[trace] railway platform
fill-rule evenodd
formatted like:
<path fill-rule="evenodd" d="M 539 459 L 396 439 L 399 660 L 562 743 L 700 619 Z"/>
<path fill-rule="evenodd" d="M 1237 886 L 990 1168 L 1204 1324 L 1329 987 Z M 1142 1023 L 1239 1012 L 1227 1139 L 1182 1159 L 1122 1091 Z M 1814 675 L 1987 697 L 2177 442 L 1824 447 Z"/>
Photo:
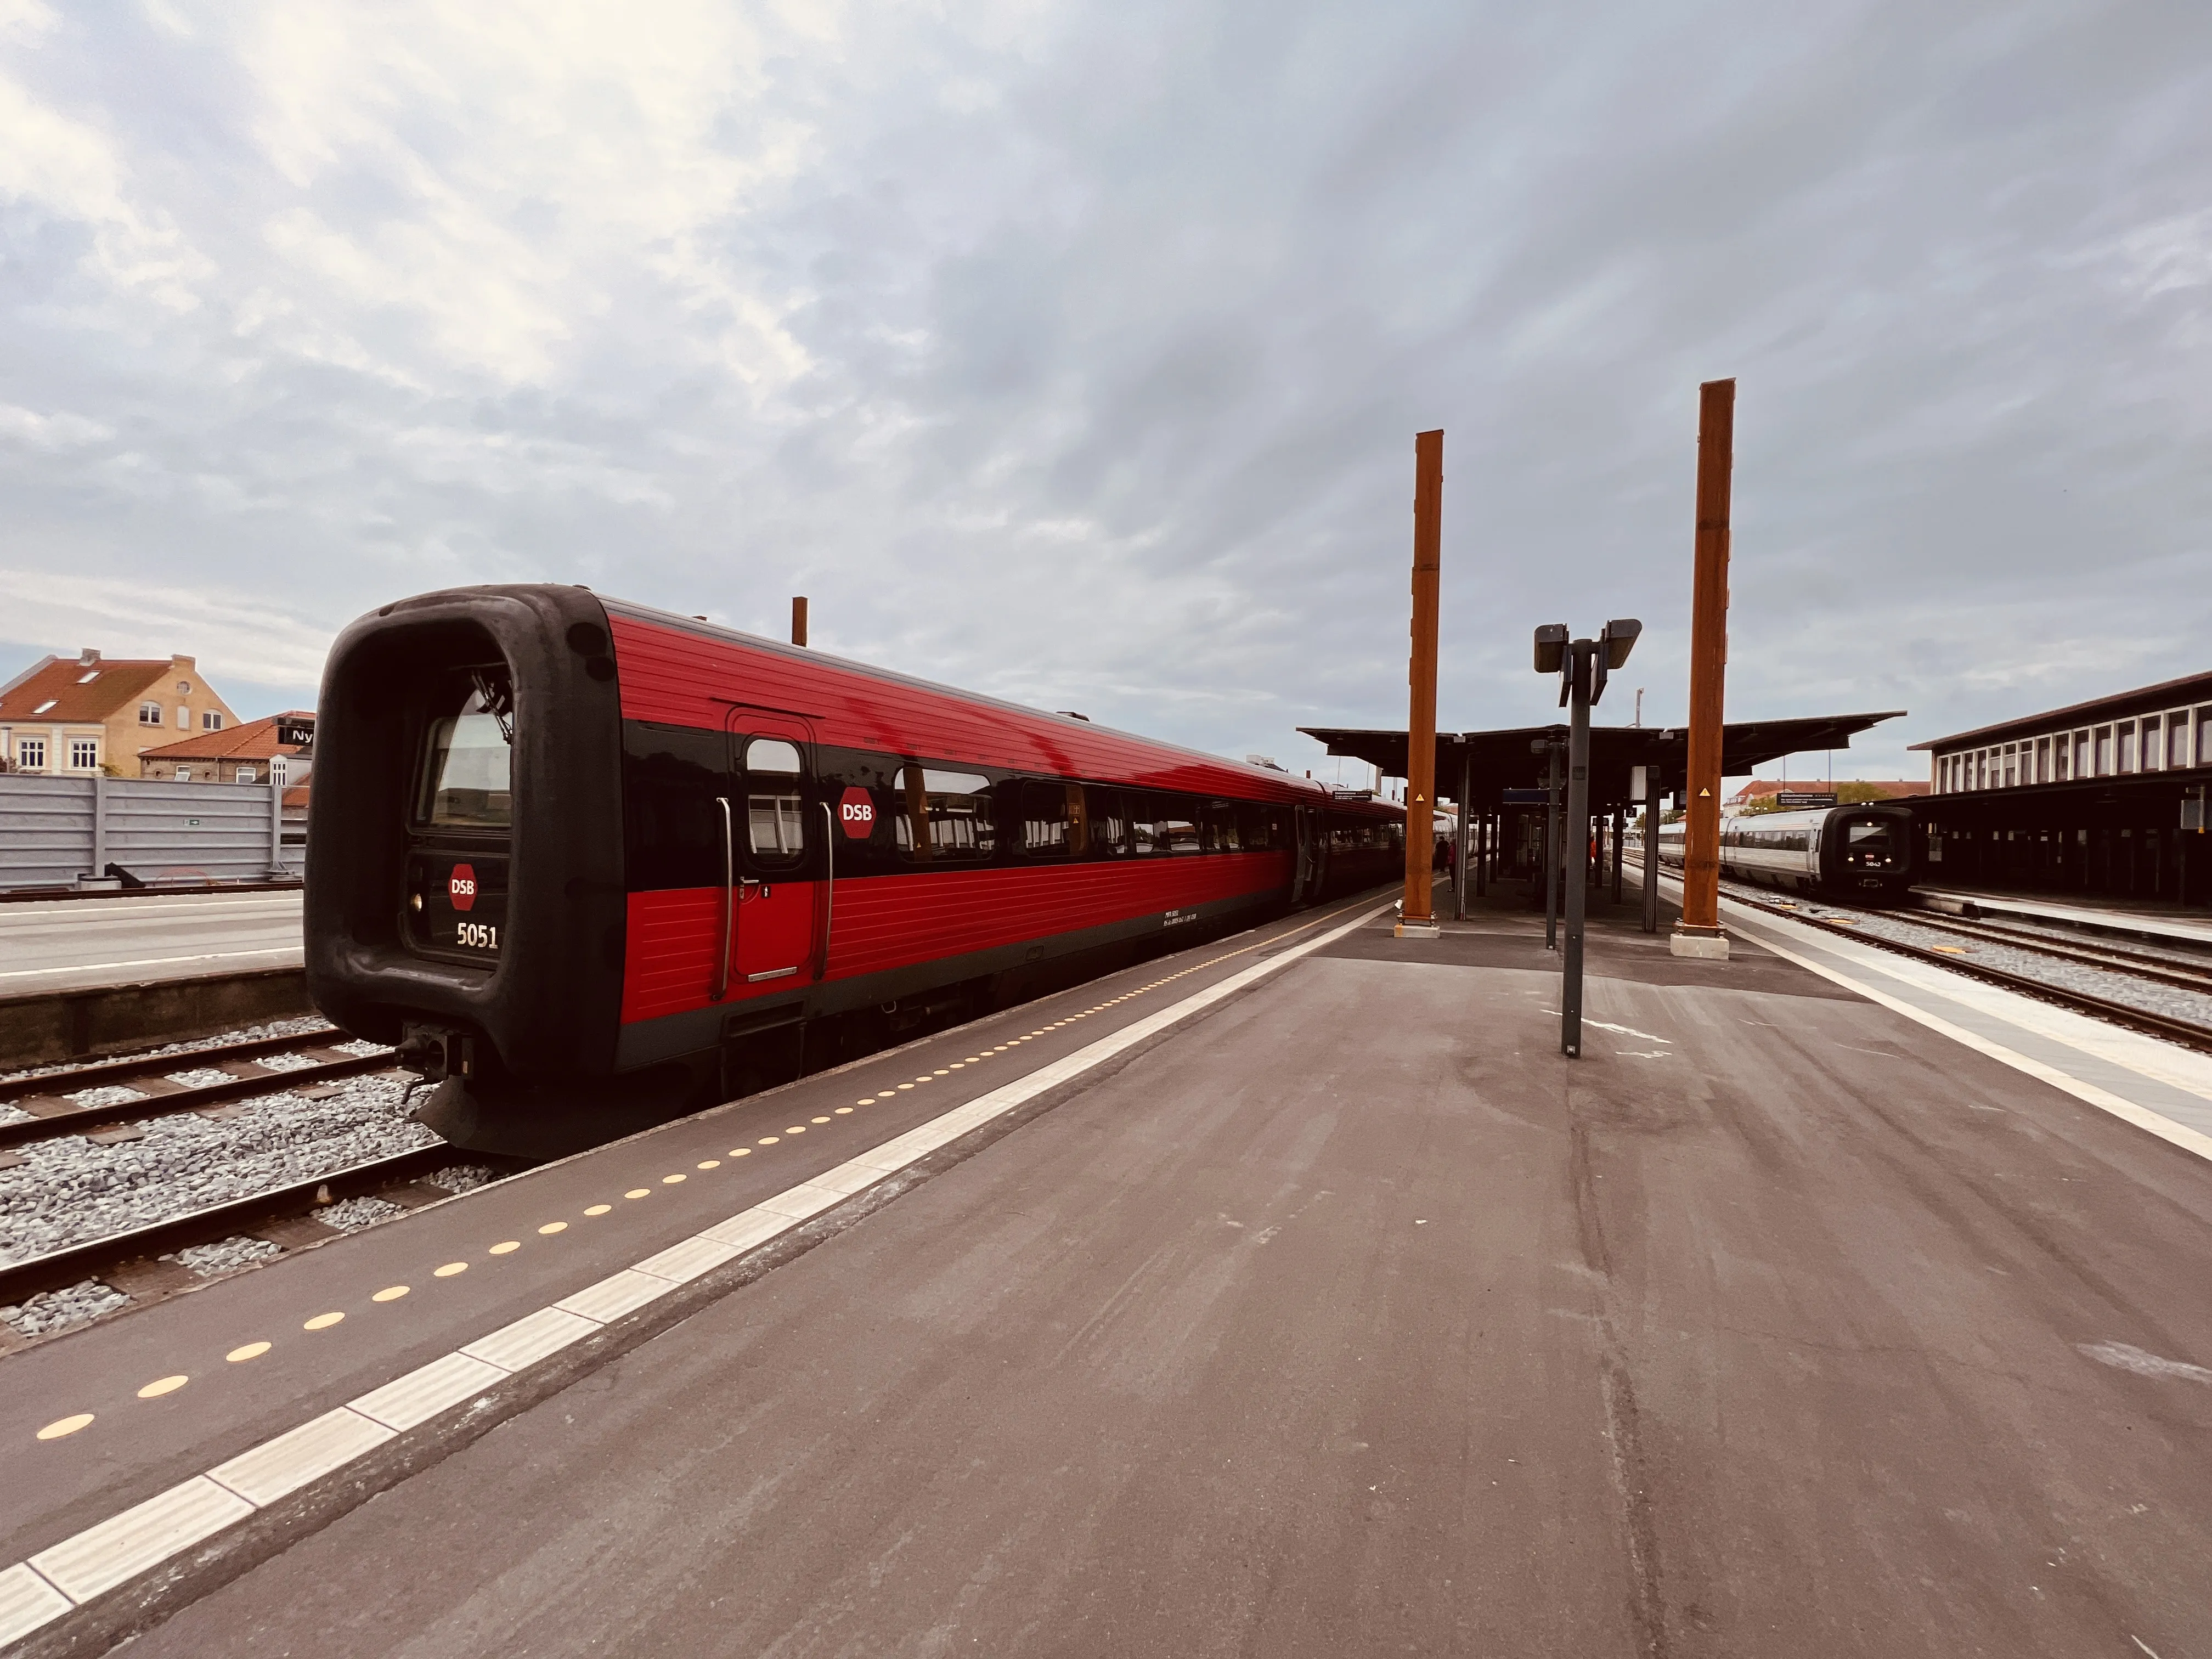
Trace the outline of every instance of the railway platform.
<path fill-rule="evenodd" d="M 1933 908 L 1957 910 L 1970 904 L 1976 914 L 2202 950 L 2212 950 L 2212 919 L 2199 907 L 2147 908 L 2058 901 L 2044 896 L 1998 893 L 1922 884 L 1913 889 L 1916 897 Z"/>
<path fill-rule="evenodd" d="M 1997 1029 L 1966 986 L 1939 1017 L 1854 951 L 1745 916 L 1729 962 L 1677 959 L 1623 907 L 1593 921 L 1583 1060 L 1558 1056 L 1557 976 L 1540 920 L 1503 895 L 1432 941 L 1396 939 L 1376 897 L 1186 951 L 525 1175 L 0 1359 L 0 1634 L 27 1653 L 94 1652 L 131 1632 L 150 1655 L 953 1651 L 1172 1654 L 2196 1651 L 2211 1633 L 2200 1567 L 2212 1545 L 2212 1313 L 2198 1290 L 2212 1226 L 2212 1142 L 2177 1115 L 2212 1105 L 2208 1061 L 2088 1045 L 2070 1027 Z"/>

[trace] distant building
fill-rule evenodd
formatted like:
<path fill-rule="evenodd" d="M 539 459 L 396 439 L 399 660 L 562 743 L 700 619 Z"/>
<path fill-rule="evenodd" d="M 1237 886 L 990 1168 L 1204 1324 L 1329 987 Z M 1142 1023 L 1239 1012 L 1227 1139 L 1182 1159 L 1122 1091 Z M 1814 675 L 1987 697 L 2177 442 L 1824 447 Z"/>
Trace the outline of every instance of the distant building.
<path fill-rule="evenodd" d="M 1948 885 L 2064 893 L 2199 906 L 2212 901 L 2212 839 L 2208 839 L 2208 790 L 2212 790 L 2212 673 L 2199 673 L 1915 744 L 1929 753 L 1935 792 L 1915 810 L 1927 835 L 1926 856 L 1932 878 Z"/>
<path fill-rule="evenodd" d="M 1751 810 L 1768 810 L 1765 805 L 1778 793 L 1836 794 L 1846 803 L 1900 799 L 1929 794 L 1931 787 L 1925 781 L 1904 780 L 1852 781 L 1838 783 L 1820 781 L 1782 781 L 1754 778 L 1740 790 L 1723 799 L 1722 816 L 1732 816 Z"/>
<path fill-rule="evenodd" d="M 106 659 L 88 648 L 72 659 L 49 655 L 0 689 L 0 769 L 58 775 L 139 775 L 139 755 L 174 738 L 222 731 L 238 723 L 228 704 L 200 677 L 192 657 L 179 655 L 167 659 Z"/>
<path fill-rule="evenodd" d="M 313 716 L 304 710 L 290 712 L 213 731 L 144 750 L 138 757 L 143 778 L 168 781 L 303 786 L 307 780 L 306 745 L 283 741 L 282 728 L 295 722 L 312 722 Z"/>
<path fill-rule="evenodd" d="M 2212 765 L 2212 672 L 2166 682 L 1914 745 L 1929 752 L 1936 792 L 1947 794 L 2176 771 Z"/>

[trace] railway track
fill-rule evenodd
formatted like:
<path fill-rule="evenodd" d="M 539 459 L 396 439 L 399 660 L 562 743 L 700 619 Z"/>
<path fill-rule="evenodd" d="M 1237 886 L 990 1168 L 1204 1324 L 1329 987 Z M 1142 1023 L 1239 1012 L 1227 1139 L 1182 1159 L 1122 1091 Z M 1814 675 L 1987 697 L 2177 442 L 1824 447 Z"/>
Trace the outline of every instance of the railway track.
<path fill-rule="evenodd" d="M 94 1279 L 126 1295 L 135 1307 L 214 1281 L 187 1267 L 163 1258 L 188 1248 L 241 1236 L 266 1239 L 286 1253 L 341 1236 L 343 1230 L 314 1220 L 314 1211 L 352 1197 L 376 1197 L 412 1210 L 456 1194 L 422 1179 L 441 1169 L 462 1162 L 490 1165 L 501 1174 L 525 1167 L 521 1161 L 463 1153 L 439 1142 L 208 1206 L 0 1267 L 0 1305 L 18 1305 L 27 1297 Z M 0 1328 L 10 1347 L 44 1339 L 21 1338 Z"/>
<path fill-rule="evenodd" d="M 2176 955 L 2134 951 L 2122 945 L 2073 943 L 1984 918 L 1958 920 L 1946 914 L 1915 911 L 1906 916 L 1914 925 L 2061 958 L 2112 971 L 2120 971 L 2175 988 L 2212 995 L 2212 963 L 2199 969 Z"/>
<path fill-rule="evenodd" d="M 252 1097 L 330 1083 L 388 1067 L 393 1060 L 389 1049 L 366 1055 L 351 1054 L 325 1046 L 330 1038 L 342 1036 L 332 1028 L 326 1031 L 267 1038 L 99 1063 L 0 1083 L 0 1101 L 33 1114 L 26 1119 L 0 1124 L 0 1150 L 176 1114 L 210 1110 Z M 74 1103 L 67 1095 L 114 1085 L 136 1089 L 142 1097 L 97 1105 Z M 231 1073 L 223 1083 L 193 1085 L 169 1082 L 169 1073 L 210 1069 Z M 258 1062 L 276 1055 L 307 1055 L 312 1065 L 267 1068 Z"/>
<path fill-rule="evenodd" d="M 1727 897 L 1749 907 L 1857 940 L 1865 945 L 1928 963 L 2204 1052 L 2212 1053 L 2212 1026 L 2154 1012 L 2124 1002 L 1966 958 L 1954 952 L 1916 945 L 1862 929 L 1854 921 L 1812 914 L 1797 904 L 1771 901 L 1731 882 L 1725 889 Z M 2172 963 L 2161 960 L 2150 969 L 2130 962 L 2096 961 L 2092 952 L 2049 941 L 2026 942 L 2008 935 L 1984 933 L 1946 921 L 1937 925 L 1915 913 L 1899 918 L 1911 925 L 1969 937 L 2209 994 L 2212 994 L 2212 978 L 2173 969 Z"/>

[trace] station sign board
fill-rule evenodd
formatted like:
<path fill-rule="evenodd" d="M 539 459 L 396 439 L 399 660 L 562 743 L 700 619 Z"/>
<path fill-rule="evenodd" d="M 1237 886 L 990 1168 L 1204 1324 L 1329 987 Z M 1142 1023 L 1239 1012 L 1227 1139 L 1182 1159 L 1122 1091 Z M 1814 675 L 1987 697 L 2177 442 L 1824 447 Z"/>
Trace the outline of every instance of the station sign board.
<path fill-rule="evenodd" d="M 1839 802 L 1835 793 L 1798 792 L 1778 792 L 1775 798 L 1778 810 L 1804 809 L 1836 806 Z"/>

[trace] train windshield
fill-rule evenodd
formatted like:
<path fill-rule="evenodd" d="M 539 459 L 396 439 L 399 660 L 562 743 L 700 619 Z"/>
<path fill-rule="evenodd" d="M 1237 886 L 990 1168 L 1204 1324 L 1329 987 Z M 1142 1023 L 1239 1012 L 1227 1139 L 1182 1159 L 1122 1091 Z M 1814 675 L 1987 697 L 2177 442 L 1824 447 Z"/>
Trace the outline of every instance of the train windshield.
<path fill-rule="evenodd" d="M 427 728 L 421 822 L 432 828 L 507 830 L 512 823 L 511 763 L 513 732 L 512 696 L 504 680 L 476 674 L 458 713 L 432 720 Z"/>
<path fill-rule="evenodd" d="M 1898 867 L 1901 860 L 1902 845 L 1897 824 L 1889 819 L 1850 821 L 1845 827 L 1844 863 L 1862 868 L 1889 869 Z"/>

